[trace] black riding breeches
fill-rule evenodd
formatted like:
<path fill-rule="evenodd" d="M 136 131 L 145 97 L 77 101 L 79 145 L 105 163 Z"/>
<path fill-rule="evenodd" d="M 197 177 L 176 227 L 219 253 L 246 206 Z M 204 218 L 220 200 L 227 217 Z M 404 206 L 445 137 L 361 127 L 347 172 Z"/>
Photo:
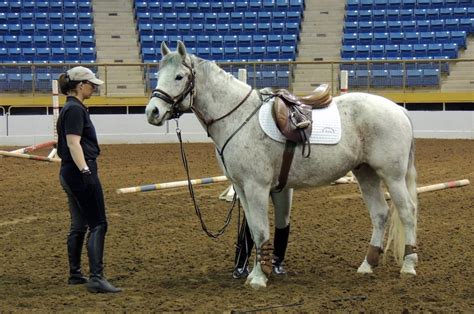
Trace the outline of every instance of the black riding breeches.
<path fill-rule="evenodd" d="M 90 179 L 87 183 L 83 180 L 83 176 L 73 161 L 61 164 L 60 177 L 60 182 L 67 195 L 71 216 L 71 232 L 86 232 L 87 226 L 91 229 L 99 225 L 103 225 L 107 226 L 107 222 L 105 210 L 105 205 L 102 187 L 97 172 L 97 163 L 93 160 L 88 160 L 87 163 L 92 173 Z"/>

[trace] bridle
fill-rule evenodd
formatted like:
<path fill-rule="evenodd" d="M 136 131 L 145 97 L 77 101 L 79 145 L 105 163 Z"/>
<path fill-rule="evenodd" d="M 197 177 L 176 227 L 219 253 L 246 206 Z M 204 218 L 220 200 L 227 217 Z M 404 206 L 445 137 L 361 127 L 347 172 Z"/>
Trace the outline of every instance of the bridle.
<path fill-rule="evenodd" d="M 150 99 L 157 98 L 161 99 L 167 103 L 171 105 L 171 115 L 174 120 L 178 118 L 184 113 L 177 108 L 189 94 L 191 94 L 190 101 L 190 108 L 193 108 L 194 95 L 195 81 L 195 72 L 192 61 L 190 66 L 183 60 L 182 64 L 189 69 L 190 73 L 187 81 L 183 91 L 179 94 L 173 97 L 161 89 L 157 88 L 153 89 L 151 94 Z"/>
<path fill-rule="evenodd" d="M 253 89 L 251 88 L 245 97 L 231 110 L 227 113 L 217 118 L 213 119 L 209 119 L 205 118 L 203 114 L 194 106 L 195 86 L 195 80 L 196 74 L 192 60 L 190 66 L 183 59 L 182 65 L 189 69 L 190 73 L 189 77 L 183 90 L 181 93 L 173 97 L 161 89 L 157 88 L 153 89 L 151 94 L 150 99 L 155 98 L 155 97 L 161 99 L 167 103 L 171 105 L 171 118 L 178 119 L 183 113 L 183 111 L 180 111 L 178 107 L 189 94 L 191 94 L 189 107 L 196 115 L 206 126 L 207 130 L 214 122 L 216 122 L 223 119 L 231 114 L 241 106 L 248 98 L 252 94 Z"/>

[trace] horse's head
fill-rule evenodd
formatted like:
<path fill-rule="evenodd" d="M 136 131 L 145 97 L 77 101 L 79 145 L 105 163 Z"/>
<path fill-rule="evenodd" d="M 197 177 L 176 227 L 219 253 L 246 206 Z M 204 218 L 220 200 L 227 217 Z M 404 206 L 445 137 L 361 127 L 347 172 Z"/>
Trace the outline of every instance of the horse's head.
<path fill-rule="evenodd" d="M 160 68 L 158 74 L 158 80 L 156 88 L 153 90 L 149 101 L 146 108 L 146 115 L 149 123 L 155 125 L 161 125 L 167 120 L 178 117 L 184 112 L 191 108 L 193 100 L 195 81 L 195 75 L 190 55 L 187 54 L 185 44 L 178 40 L 177 50 L 172 53 L 163 41 L 161 47 L 162 60 L 160 62 Z"/>

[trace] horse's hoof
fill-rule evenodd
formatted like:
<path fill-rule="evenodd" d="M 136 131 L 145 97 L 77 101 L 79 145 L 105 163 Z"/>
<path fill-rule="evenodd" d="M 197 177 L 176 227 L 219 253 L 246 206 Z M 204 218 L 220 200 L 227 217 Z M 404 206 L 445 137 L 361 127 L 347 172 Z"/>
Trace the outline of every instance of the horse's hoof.
<path fill-rule="evenodd" d="M 254 278 L 250 280 L 249 284 L 253 289 L 257 290 L 262 288 L 266 288 L 266 283 L 268 279 L 264 277 L 262 278 L 263 277 L 257 278 L 259 277 L 254 277 Z"/>
<path fill-rule="evenodd" d="M 371 274 L 373 273 L 373 269 L 371 265 L 367 262 L 367 258 L 365 258 L 362 264 L 361 264 L 357 270 L 357 273 L 364 274 Z"/>
<path fill-rule="evenodd" d="M 403 276 L 416 276 L 415 264 L 416 265 L 418 260 L 417 253 L 411 253 L 413 254 L 406 255 L 404 259 L 404 260 L 400 273 Z"/>

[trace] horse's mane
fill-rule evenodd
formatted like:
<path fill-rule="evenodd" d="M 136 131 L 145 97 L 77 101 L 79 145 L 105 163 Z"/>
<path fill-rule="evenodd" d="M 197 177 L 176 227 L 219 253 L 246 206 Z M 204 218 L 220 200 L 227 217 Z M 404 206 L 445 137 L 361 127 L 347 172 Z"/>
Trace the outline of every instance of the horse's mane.
<path fill-rule="evenodd" d="M 219 80 L 225 80 L 229 81 L 234 80 L 246 84 L 235 78 L 231 73 L 227 72 L 221 68 L 213 61 L 206 60 L 192 54 L 188 54 L 194 64 L 194 68 L 198 66 L 202 72 L 202 77 L 209 77 L 216 78 L 216 72 Z M 161 59 L 160 64 L 160 68 L 166 65 L 171 64 L 181 64 L 182 58 L 180 54 L 176 52 L 168 54 Z"/>

